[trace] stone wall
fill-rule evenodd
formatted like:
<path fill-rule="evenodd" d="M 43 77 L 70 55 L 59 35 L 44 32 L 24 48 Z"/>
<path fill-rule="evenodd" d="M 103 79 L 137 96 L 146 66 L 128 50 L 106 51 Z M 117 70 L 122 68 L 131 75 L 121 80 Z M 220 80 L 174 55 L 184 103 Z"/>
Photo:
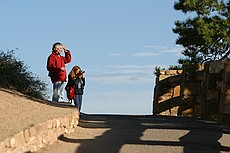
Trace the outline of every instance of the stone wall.
<path fill-rule="evenodd" d="M 78 125 L 79 119 L 79 111 L 77 111 L 72 114 L 67 115 L 59 118 L 55 118 L 46 122 L 31 126 L 30 128 L 22 130 L 22 131 L 10 137 L 5 139 L 4 141 L 0 142 L 0 153 L 18 153 L 33 152 L 37 151 L 41 148 L 48 144 L 51 144 L 58 140 L 58 137 L 66 133 L 70 133 L 74 132 L 74 127 L 75 129 Z"/>
<path fill-rule="evenodd" d="M 183 97 L 182 100 L 181 105 L 178 110 L 178 115 L 187 116 L 201 117 L 201 83 L 203 80 L 203 73 L 204 65 L 199 65 L 196 64 L 192 65 L 183 65 L 182 67 L 183 71 L 182 75 L 183 74 L 182 80 L 180 85 L 181 87 L 181 96 Z"/>
<path fill-rule="evenodd" d="M 202 95 L 203 101 L 203 113 L 202 118 L 209 120 L 215 120 L 221 122 L 221 123 L 230 125 L 230 61 L 226 60 L 222 60 L 222 61 L 209 62 L 205 63 L 204 76 L 204 81 L 202 85 L 203 87 Z"/>
<path fill-rule="evenodd" d="M 208 62 L 202 65 L 183 65 L 182 70 L 161 70 L 156 79 L 156 84 L 154 90 L 153 110 L 153 114 L 165 115 L 178 116 L 190 116 L 203 119 L 221 122 L 221 123 L 230 125 L 230 65 L 230 61 L 226 60 L 222 60 L 224 61 Z"/>

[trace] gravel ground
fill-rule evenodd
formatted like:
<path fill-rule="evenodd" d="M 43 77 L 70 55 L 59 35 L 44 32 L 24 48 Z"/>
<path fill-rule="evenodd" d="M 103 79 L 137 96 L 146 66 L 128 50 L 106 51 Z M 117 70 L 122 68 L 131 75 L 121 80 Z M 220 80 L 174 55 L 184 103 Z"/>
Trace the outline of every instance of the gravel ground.
<path fill-rule="evenodd" d="M 53 118 L 60 117 L 73 112 L 75 108 L 66 103 L 60 104 L 62 103 L 57 103 L 48 101 L 44 101 L 33 99 L 15 91 L 8 90 L 4 89 L 0 89 L 0 128 L 1 132 L 0 137 L 0 141 L 2 141 L 11 136 L 21 131 L 21 130 L 29 128 L 29 127 L 38 123 L 44 122 Z"/>

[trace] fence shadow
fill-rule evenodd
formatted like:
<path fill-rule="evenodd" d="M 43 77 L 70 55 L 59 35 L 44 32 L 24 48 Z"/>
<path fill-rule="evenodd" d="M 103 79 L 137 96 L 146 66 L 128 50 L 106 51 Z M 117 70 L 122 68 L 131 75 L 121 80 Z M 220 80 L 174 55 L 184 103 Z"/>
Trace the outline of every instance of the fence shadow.
<path fill-rule="evenodd" d="M 86 114 L 81 117 L 80 121 L 79 126 L 83 128 L 102 129 L 107 128 L 104 133 L 98 136 L 92 138 L 82 139 L 78 139 L 70 138 L 64 135 L 58 139 L 70 143 L 76 143 L 81 144 L 76 151 L 76 153 L 96 153 L 94 152 L 103 153 L 117 153 L 123 151 L 125 145 L 130 145 L 147 146 L 151 148 L 149 149 L 153 152 L 155 147 L 163 146 L 172 147 L 181 147 L 185 153 L 196 152 L 204 152 L 219 153 L 222 151 L 228 151 L 230 150 L 229 146 L 223 146 L 217 141 L 222 137 L 223 129 L 214 123 L 207 123 L 197 120 L 193 118 L 183 118 L 168 116 L 139 116 L 117 115 L 88 115 Z M 150 131 L 154 131 L 158 130 L 165 134 L 161 131 L 170 130 L 185 130 L 189 131 L 187 134 L 180 137 L 179 136 L 177 140 L 165 139 L 160 140 L 159 138 L 155 138 L 154 133 L 150 133 L 150 139 L 143 139 L 143 135 L 146 130 Z M 137 149 L 135 152 L 139 152 Z M 171 138 L 170 134 L 168 137 Z"/>

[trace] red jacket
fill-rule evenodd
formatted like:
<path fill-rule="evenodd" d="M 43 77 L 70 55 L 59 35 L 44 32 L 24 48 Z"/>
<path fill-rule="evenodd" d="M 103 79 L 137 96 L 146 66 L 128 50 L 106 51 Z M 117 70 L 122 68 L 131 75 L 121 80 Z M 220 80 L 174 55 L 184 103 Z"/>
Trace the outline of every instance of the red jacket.
<path fill-rule="evenodd" d="M 53 83 L 55 82 L 61 81 L 63 81 L 61 82 L 66 81 L 67 73 L 66 75 L 66 70 L 61 70 L 61 67 L 65 67 L 65 64 L 70 63 L 72 58 L 71 57 L 70 51 L 66 52 L 65 51 L 65 56 L 62 56 L 56 53 L 57 52 L 52 52 L 49 56 L 47 62 L 47 70 L 49 71 L 49 75 L 51 79 L 51 80 Z"/>

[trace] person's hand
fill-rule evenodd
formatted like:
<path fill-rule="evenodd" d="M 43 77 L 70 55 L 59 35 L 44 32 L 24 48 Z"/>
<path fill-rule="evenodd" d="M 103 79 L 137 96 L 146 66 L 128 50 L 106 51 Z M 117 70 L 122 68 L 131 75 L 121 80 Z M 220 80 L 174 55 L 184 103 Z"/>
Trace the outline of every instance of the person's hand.
<path fill-rule="evenodd" d="M 68 52 L 67 48 L 64 44 L 63 47 L 64 52 Z"/>
<path fill-rule="evenodd" d="M 64 71 L 65 69 L 65 67 L 61 67 L 61 70 Z"/>
<path fill-rule="evenodd" d="M 84 73 L 82 73 L 81 78 L 85 78 Z"/>

